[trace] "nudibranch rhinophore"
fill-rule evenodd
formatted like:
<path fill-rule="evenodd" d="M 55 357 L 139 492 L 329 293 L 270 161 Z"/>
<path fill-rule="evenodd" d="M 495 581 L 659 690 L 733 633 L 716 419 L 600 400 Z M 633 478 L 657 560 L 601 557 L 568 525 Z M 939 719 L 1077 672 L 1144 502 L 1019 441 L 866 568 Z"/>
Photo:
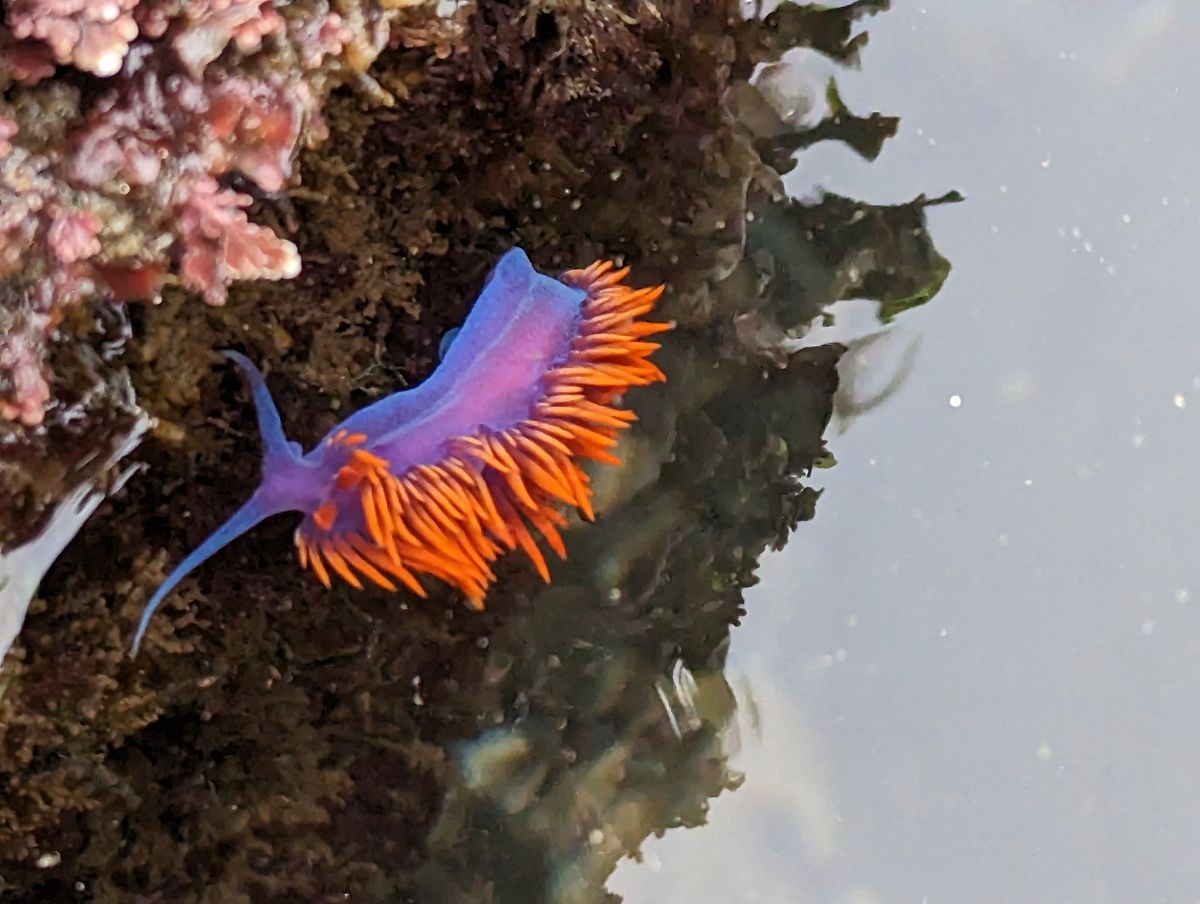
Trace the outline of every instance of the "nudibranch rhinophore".
<path fill-rule="evenodd" d="M 520 547 L 547 582 L 550 572 L 529 528 L 534 528 L 561 558 L 566 553 L 557 529 L 567 524 L 559 505 L 575 506 L 589 521 L 593 515 L 588 477 L 579 465 L 581 459 L 618 463 L 609 450 L 636 415 L 614 403 L 626 389 L 666 379 L 648 357 L 659 345 L 646 339 L 673 326 L 639 319 L 653 309 L 664 286 L 634 289 L 624 284 L 628 271 L 603 261 L 552 278 L 535 272 L 524 252 L 514 247 L 499 260 L 459 333 L 443 345 L 444 358 L 423 384 L 382 398 L 339 424 L 306 454 L 283 434 L 280 417 L 261 374 L 243 354 L 224 352 L 243 372 L 252 390 L 264 449 L 263 480 L 247 502 L 175 568 L 146 604 L 131 646 L 136 655 L 152 614 L 180 580 L 214 553 L 271 515 L 294 510 L 304 514 L 294 536 L 300 562 L 328 589 L 332 573 L 359 589 L 363 578 L 392 591 L 400 584 L 419 597 L 427 594 L 416 575 L 427 574 L 459 588 L 477 609 L 494 577 L 491 564 L 502 552 Z"/>

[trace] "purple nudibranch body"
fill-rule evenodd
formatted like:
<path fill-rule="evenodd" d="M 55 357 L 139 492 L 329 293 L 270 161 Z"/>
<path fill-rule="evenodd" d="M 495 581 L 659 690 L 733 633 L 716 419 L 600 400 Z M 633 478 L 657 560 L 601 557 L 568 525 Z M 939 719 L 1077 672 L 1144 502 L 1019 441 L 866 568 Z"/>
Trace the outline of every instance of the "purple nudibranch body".
<path fill-rule="evenodd" d="M 415 575 L 423 572 L 455 585 L 478 607 L 493 576 L 489 564 L 506 549 L 521 547 L 546 579 L 549 571 L 527 527 L 534 526 L 554 551 L 565 554 L 556 529 L 566 523 L 558 507 L 567 503 L 591 518 L 589 479 L 577 463 L 582 457 L 611 462 L 615 434 L 634 419 L 632 413 L 613 404 L 626 388 L 664 379 L 647 357 L 658 346 L 644 338 L 671 327 L 637 319 L 653 307 L 663 287 L 635 290 L 621 283 L 627 273 L 604 261 L 554 278 L 536 273 L 524 252 L 514 247 L 499 260 L 465 322 L 432 375 L 417 387 L 393 393 L 349 416 L 306 453 L 284 435 L 280 416 L 261 374 L 245 356 L 231 351 L 222 353 L 241 369 L 252 391 L 264 450 L 262 482 L 246 503 L 177 566 L 147 602 L 131 644 L 137 653 L 152 615 L 181 579 L 220 549 L 271 515 L 294 510 L 304 514 L 294 536 L 300 559 L 328 587 L 331 572 L 359 588 L 363 577 L 392 590 L 398 582 L 422 597 L 426 591 Z"/>

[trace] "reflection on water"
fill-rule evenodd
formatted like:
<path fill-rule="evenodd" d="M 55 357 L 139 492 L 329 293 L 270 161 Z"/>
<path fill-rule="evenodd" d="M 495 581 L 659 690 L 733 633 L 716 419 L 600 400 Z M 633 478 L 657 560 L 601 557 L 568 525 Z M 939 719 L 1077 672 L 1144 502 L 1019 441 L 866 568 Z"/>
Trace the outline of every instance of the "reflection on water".
<path fill-rule="evenodd" d="M 950 269 L 924 230 L 926 210 L 955 196 L 883 206 L 825 193 L 799 201 L 782 190 L 797 151 L 835 140 L 872 159 L 898 125 L 894 117 L 853 115 L 828 79 L 788 86 L 786 51 L 806 46 L 832 60 L 854 61 L 863 43 L 858 19 L 887 5 L 877 0 L 835 9 L 784 5 L 762 20 L 736 20 L 736 4 L 680 5 L 653 39 L 667 66 L 653 104 L 638 94 L 599 108 L 631 119 L 593 148 L 578 131 L 541 126 L 510 151 L 526 170 L 550 173 L 562 202 L 544 221 L 508 204 L 523 244 L 545 259 L 620 246 L 645 282 L 664 277 L 673 287 L 665 311 L 679 323 L 657 360 L 670 383 L 631 396 L 641 421 L 621 449 L 625 467 L 596 474 L 598 522 L 569 534 L 570 561 L 554 566 L 554 584 L 543 588 L 512 566 L 484 615 L 466 614 L 448 598 L 413 610 L 384 595 L 318 592 L 288 575 L 271 554 L 286 548 L 285 529 L 265 530 L 181 593 L 143 660 L 125 663 L 112 613 L 132 613 L 159 577 L 157 561 L 139 552 L 135 577 L 114 590 L 121 562 L 91 571 L 105 544 L 95 529 L 70 550 L 45 591 L 76 601 L 76 609 L 31 620 L 1 713 L 12 796 L 0 803 L 1 888 L 31 898 L 79 893 L 102 899 L 337 899 L 444 901 L 602 901 L 610 872 L 652 834 L 705 822 L 710 800 L 741 784 L 728 759 L 741 746 L 737 697 L 723 666 L 764 549 L 781 547 L 818 502 L 808 474 L 833 462 L 822 438 L 835 408 L 842 344 L 798 341 L 811 322 L 847 298 L 875 298 L 885 320 L 933 297 Z M 190 464 L 180 496 L 199 512 L 204 480 L 214 487 L 258 459 L 253 440 L 226 426 L 232 440 L 205 439 L 231 458 Z M 813 850 L 830 851 L 830 807 L 814 764 L 791 798 Z M 423 275 L 432 285 L 466 288 L 470 271 L 452 257 Z M 52 678 L 52 639 L 84 650 L 69 673 Z M 134 495 L 134 528 L 147 534 L 158 505 Z M 232 389 L 204 400 L 224 417 L 244 403 Z M 504 166 L 478 169 L 482 190 Z M 163 474 L 181 465 L 164 453 Z"/>

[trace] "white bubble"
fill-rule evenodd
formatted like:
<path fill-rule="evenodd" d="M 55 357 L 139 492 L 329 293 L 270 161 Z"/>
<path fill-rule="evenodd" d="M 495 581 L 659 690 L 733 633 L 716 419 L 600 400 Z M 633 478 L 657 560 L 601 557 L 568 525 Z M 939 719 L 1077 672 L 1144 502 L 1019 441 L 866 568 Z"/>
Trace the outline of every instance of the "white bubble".
<path fill-rule="evenodd" d="M 962 404 L 962 400 L 961 396 L 957 394 L 954 394 L 949 397 L 949 403 L 950 407 L 955 408 L 959 408 Z"/>

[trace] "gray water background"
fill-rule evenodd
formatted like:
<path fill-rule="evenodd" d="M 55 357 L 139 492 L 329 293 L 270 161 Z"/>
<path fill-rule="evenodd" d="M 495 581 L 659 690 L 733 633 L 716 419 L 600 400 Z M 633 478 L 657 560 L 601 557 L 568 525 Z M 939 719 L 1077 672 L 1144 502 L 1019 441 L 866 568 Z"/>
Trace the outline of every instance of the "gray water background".
<path fill-rule="evenodd" d="M 881 204 L 959 188 L 967 202 L 929 210 L 931 234 L 955 269 L 940 295 L 850 362 L 856 387 L 868 393 L 885 385 L 911 347 L 913 369 L 886 403 L 834 427 L 829 444 L 839 463 L 818 480 L 826 488 L 815 521 L 801 526 L 784 552 L 766 556 L 742 626 L 734 630 L 728 670 L 740 696 L 735 763 L 747 776 L 742 789 L 714 800 L 708 826 L 647 842 L 644 863 L 624 863 L 609 885 L 632 901 L 915 903 L 1200 902 L 1200 302 L 1191 269 L 1200 256 L 1200 3 L 933 0 L 903 3 L 871 20 L 861 71 L 837 74 L 847 105 L 901 116 L 900 132 L 872 164 L 835 145 L 805 151 L 788 187 L 801 196 L 822 188 Z M 816 82 L 818 64 L 798 54 L 794 78 Z M 851 305 L 839 328 L 853 332 L 865 318 Z"/>

